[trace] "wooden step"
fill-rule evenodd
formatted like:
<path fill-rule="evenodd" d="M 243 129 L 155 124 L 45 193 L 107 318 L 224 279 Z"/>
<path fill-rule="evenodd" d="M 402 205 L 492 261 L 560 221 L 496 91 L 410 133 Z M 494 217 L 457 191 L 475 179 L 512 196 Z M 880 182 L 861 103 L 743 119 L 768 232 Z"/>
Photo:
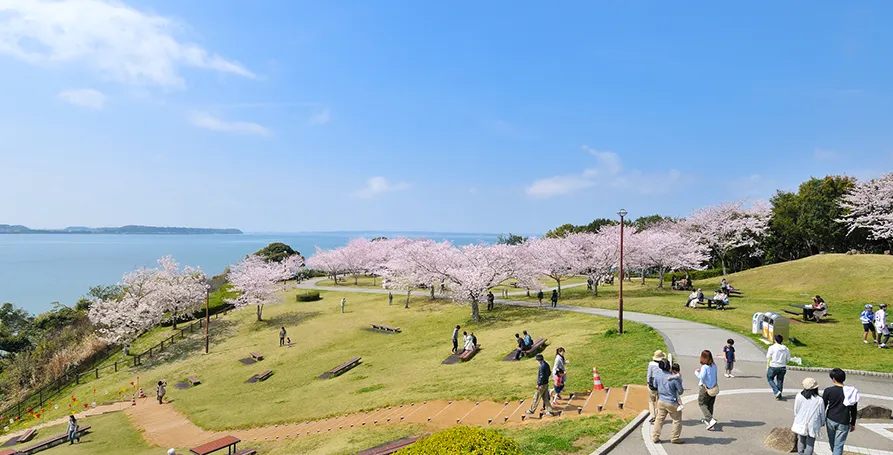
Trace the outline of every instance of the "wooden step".
<path fill-rule="evenodd" d="M 587 399 L 583 406 L 578 413 L 583 413 L 594 414 L 600 412 L 602 409 L 602 405 L 604 401 L 611 389 L 607 388 L 608 389 L 593 391 Z"/>
<path fill-rule="evenodd" d="M 622 409 L 620 405 L 624 398 L 625 394 L 624 390 L 621 388 L 609 388 L 601 407 L 600 412 L 612 412 L 619 411 Z"/>

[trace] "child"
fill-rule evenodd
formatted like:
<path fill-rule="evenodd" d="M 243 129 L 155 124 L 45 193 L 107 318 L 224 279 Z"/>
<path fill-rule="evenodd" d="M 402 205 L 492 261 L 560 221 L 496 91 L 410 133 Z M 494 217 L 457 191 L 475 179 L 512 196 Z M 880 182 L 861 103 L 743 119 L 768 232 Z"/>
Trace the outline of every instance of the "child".
<path fill-rule="evenodd" d="M 726 365 L 725 378 L 733 378 L 735 377 L 731 374 L 734 366 L 735 360 L 735 356 L 734 339 L 727 339 L 727 345 L 723 347 L 723 351 L 725 359 Z"/>
<path fill-rule="evenodd" d="M 564 388 L 565 378 L 565 373 L 563 369 L 559 369 L 555 371 L 554 380 L 554 387 L 553 392 L 554 392 L 552 400 L 553 404 L 558 400 L 563 398 L 560 395 Z"/>
<path fill-rule="evenodd" d="M 871 332 L 873 342 L 877 344 L 877 334 L 874 322 L 875 314 L 873 311 L 873 305 L 867 303 L 864 310 L 860 313 L 860 321 L 863 326 L 863 343 L 867 344 L 868 333 Z"/>
<path fill-rule="evenodd" d="M 672 363 L 670 371 L 671 375 L 668 379 L 673 380 L 677 380 L 682 386 L 682 377 L 680 372 L 681 370 L 679 363 Z M 682 392 L 680 392 L 679 397 L 677 411 L 681 411 L 684 409 L 684 405 L 682 403 Z M 681 386 L 679 390 L 684 390 Z"/>

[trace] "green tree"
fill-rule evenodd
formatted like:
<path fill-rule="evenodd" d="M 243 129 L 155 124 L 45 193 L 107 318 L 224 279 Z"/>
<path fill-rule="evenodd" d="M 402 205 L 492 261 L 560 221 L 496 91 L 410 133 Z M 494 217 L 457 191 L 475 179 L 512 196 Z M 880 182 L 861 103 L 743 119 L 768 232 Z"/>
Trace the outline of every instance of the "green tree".
<path fill-rule="evenodd" d="M 280 242 L 274 242 L 255 253 L 255 254 L 264 258 L 268 262 L 281 262 L 290 256 L 301 253 L 296 251 L 288 245 Z"/>
<path fill-rule="evenodd" d="M 508 235 L 500 234 L 497 239 L 496 244 L 512 245 L 518 245 L 523 243 L 527 241 L 529 237 L 517 235 L 510 232 Z"/>
<path fill-rule="evenodd" d="M 604 218 L 598 218 L 585 225 L 575 225 L 567 223 L 548 231 L 545 235 L 545 237 L 554 238 L 561 238 L 573 233 L 579 233 L 583 232 L 588 233 L 594 233 L 599 231 L 603 227 L 617 225 L 620 221 Z"/>
<path fill-rule="evenodd" d="M 641 231 L 660 223 L 664 222 L 673 221 L 672 217 L 667 217 L 657 214 L 645 216 L 635 219 L 631 224 Z"/>

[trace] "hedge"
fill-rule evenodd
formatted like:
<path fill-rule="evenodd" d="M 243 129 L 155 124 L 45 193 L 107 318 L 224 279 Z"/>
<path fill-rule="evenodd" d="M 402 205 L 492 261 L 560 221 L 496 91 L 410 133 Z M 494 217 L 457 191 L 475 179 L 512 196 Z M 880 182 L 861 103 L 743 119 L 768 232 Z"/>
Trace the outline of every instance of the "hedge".
<path fill-rule="evenodd" d="M 316 301 L 321 299 L 319 291 L 306 291 L 305 293 L 296 295 L 296 301 L 301 302 L 307 302 Z"/>
<path fill-rule="evenodd" d="M 430 436 L 420 440 L 408 447 L 397 452 L 397 455 L 453 455 L 458 454 L 481 455 L 522 455 L 519 445 L 514 441 L 493 430 L 486 430 L 478 428 L 461 426 L 435 433 Z"/>
<path fill-rule="evenodd" d="M 689 275 L 692 280 L 700 280 L 712 278 L 722 276 L 723 274 L 722 268 L 716 268 L 712 269 L 700 270 L 689 271 Z M 677 272 L 665 274 L 664 281 L 671 281 L 674 275 L 677 279 L 685 278 L 685 271 L 677 271 Z"/>

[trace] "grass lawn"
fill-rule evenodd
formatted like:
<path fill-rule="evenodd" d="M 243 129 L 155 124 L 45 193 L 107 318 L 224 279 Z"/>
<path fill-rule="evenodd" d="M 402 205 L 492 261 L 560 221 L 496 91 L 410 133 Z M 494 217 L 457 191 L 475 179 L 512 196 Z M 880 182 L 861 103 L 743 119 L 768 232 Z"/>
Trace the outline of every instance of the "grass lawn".
<path fill-rule="evenodd" d="M 51 449 L 50 452 L 54 455 L 118 455 L 122 454 L 135 455 L 157 455 L 166 452 L 166 448 L 155 447 L 148 445 L 137 430 L 132 427 L 124 413 L 116 412 L 103 415 L 80 419 L 78 424 L 82 427 L 90 425 L 91 431 L 81 438 L 81 442 L 70 445 L 66 442 Z M 39 429 L 35 438 L 21 447 L 26 447 L 36 444 L 67 432 L 67 424 L 63 424 Z"/>
<path fill-rule="evenodd" d="M 590 368 L 597 365 L 606 386 L 639 383 L 651 351 L 664 347 L 661 337 L 643 326 L 632 325 L 624 336 L 605 336 L 605 332 L 616 324 L 609 319 L 512 307 L 485 312 L 482 323 L 469 322 L 469 307 L 447 302 L 414 298 L 408 311 L 400 305 L 387 306 L 386 296 L 328 292 L 318 302 L 296 303 L 291 293 L 283 298 L 288 303 L 266 307 L 263 322 L 255 322 L 253 308 L 235 312 L 212 322 L 212 353 L 207 356 L 200 354 L 204 342 L 199 335 L 179 343 L 143 367 L 95 379 L 69 392 L 83 403 L 113 400 L 123 388 L 132 393 L 130 383 L 139 375 L 148 395 L 155 391 L 151 384 L 164 377 L 169 383 L 168 395 L 173 405 L 201 427 L 219 430 L 300 421 L 396 404 L 438 399 L 508 399 L 529 398 L 537 369 L 536 361 L 506 362 L 500 361 L 514 346 L 513 334 L 527 328 L 534 337 L 544 336 L 551 340 L 546 351 L 550 364 L 557 346 L 565 346 L 569 365 L 568 390 L 586 390 L 591 384 Z M 449 338 L 455 324 L 475 332 L 483 349 L 471 362 L 455 365 L 440 365 L 451 349 Z M 319 381 L 316 376 L 355 356 L 363 357 L 363 364 L 338 378 Z M 365 331 L 371 321 L 403 327 L 403 333 L 392 336 Z M 277 331 L 282 324 L 302 347 L 278 348 Z M 177 390 L 172 385 L 195 373 L 204 383 L 194 389 Z M 247 356 L 249 351 L 260 351 L 267 359 L 249 367 L 236 361 Z M 247 378 L 269 368 L 275 372 L 265 383 L 245 384 Z M 53 410 L 47 407 L 45 420 L 60 416 L 66 409 Z M 347 314 L 339 314 L 337 301 L 347 296 Z M 262 402 L 263 406 L 235 405 Z"/>
<path fill-rule="evenodd" d="M 757 268 L 728 276 L 730 283 L 744 292 L 744 297 L 731 297 L 730 302 L 733 309 L 722 311 L 683 308 L 688 292 L 655 289 L 657 280 L 648 279 L 643 287 L 637 279 L 624 283 L 624 309 L 628 310 L 669 316 L 711 324 L 756 338 L 750 334 L 752 315 L 757 312 L 771 311 L 778 312 L 784 308 L 797 311 L 787 305 L 791 303 L 809 304 L 813 295 L 820 294 L 828 304 L 831 317 L 819 324 L 791 322 L 791 335 L 797 341 L 789 344 L 793 356 L 802 357 L 805 366 L 835 367 L 893 372 L 893 352 L 862 343 L 862 327 L 858 316 L 866 303 L 876 303 L 893 301 L 893 286 L 885 279 L 893 274 L 893 257 L 878 255 L 820 255 L 796 261 Z M 562 304 L 613 309 L 617 307 L 618 285 L 616 280 L 613 286 L 600 286 L 598 298 L 581 288 L 569 289 L 562 294 Z M 720 277 L 694 283 L 710 296 L 719 286 Z"/>

